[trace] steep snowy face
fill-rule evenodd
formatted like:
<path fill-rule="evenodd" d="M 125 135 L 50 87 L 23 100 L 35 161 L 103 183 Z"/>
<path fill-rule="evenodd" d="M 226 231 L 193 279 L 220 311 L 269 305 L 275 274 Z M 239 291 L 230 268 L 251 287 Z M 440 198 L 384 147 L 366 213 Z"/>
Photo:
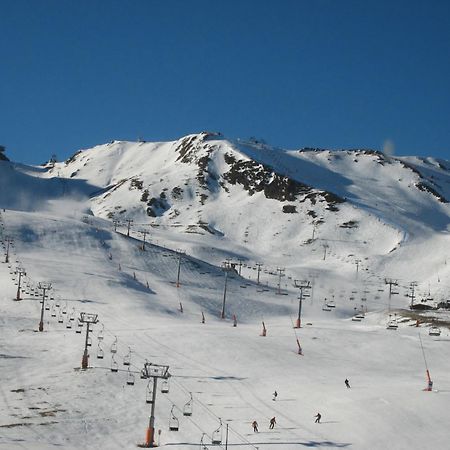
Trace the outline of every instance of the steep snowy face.
<path fill-rule="evenodd" d="M 447 230 L 450 215 L 447 200 L 450 196 L 450 163 L 429 159 L 387 157 L 378 152 L 367 150 L 334 151 L 313 149 L 281 150 L 256 141 L 231 141 L 211 132 L 185 136 L 177 141 L 156 143 L 115 141 L 76 153 L 64 163 L 58 163 L 44 170 L 16 165 L 8 176 L 11 184 L 11 173 L 16 173 L 40 187 L 31 189 L 30 198 L 76 195 L 99 218 L 122 220 L 133 219 L 136 225 L 151 225 L 154 229 L 176 231 L 181 241 L 196 241 L 195 246 L 211 245 L 225 249 L 231 241 L 241 246 L 242 252 L 266 256 L 298 253 L 298 258 L 305 257 L 305 248 L 319 252 L 323 243 L 335 242 L 342 253 L 357 254 L 366 257 L 389 254 L 408 240 Z"/>

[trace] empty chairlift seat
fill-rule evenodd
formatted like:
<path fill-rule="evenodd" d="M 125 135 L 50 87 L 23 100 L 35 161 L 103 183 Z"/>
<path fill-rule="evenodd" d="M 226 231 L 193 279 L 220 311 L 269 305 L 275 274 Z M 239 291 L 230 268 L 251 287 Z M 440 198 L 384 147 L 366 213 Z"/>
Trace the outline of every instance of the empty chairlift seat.
<path fill-rule="evenodd" d="M 193 400 L 192 393 L 190 393 L 190 400 L 184 405 L 183 410 L 183 415 L 186 416 L 191 416 L 193 411 Z"/>
<path fill-rule="evenodd" d="M 97 359 L 103 359 L 104 357 L 104 352 L 100 344 L 100 341 L 98 344 L 97 355 Z"/>
<path fill-rule="evenodd" d="M 161 393 L 169 393 L 169 381 L 167 380 L 163 380 L 161 387 Z"/>
<path fill-rule="evenodd" d="M 128 366 L 130 366 L 131 360 L 131 349 L 129 346 L 129 350 L 128 353 L 124 356 L 123 361 L 123 365 Z"/>
<path fill-rule="evenodd" d="M 128 368 L 127 379 L 126 383 L 131 386 L 134 385 L 135 381 L 135 377 L 133 373 L 130 370 L 130 368 Z"/>
<path fill-rule="evenodd" d="M 114 354 L 112 354 L 111 359 L 111 372 L 118 372 L 118 364 L 115 359 Z"/>
<path fill-rule="evenodd" d="M 431 326 L 429 330 L 429 335 L 432 336 L 440 336 L 441 332 L 440 328 L 436 326 Z"/>
<path fill-rule="evenodd" d="M 179 421 L 177 417 L 174 414 L 173 409 L 174 411 L 174 407 L 173 405 L 170 413 L 169 424 L 169 430 L 172 431 L 178 431 L 179 429 Z"/>
<path fill-rule="evenodd" d="M 212 444 L 215 445 L 220 445 L 222 442 L 222 428 L 223 428 L 221 419 L 218 420 L 220 420 L 220 424 L 218 428 L 212 432 Z"/>

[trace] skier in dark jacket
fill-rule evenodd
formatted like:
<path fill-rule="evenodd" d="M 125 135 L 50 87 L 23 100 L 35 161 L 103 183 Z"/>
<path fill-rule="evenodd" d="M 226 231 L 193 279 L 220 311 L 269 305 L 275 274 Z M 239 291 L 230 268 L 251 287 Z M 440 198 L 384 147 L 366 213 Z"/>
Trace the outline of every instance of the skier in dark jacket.
<path fill-rule="evenodd" d="M 256 421 L 256 420 L 252 422 L 253 431 L 256 432 L 258 432 L 258 425 Z"/>
<path fill-rule="evenodd" d="M 274 391 L 273 396 L 273 401 L 275 401 L 278 395 L 277 391 Z"/>
<path fill-rule="evenodd" d="M 350 388 L 349 380 L 347 379 L 345 379 L 345 384 L 347 388 Z"/>
<path fill-rule="evenodd" d="M 316 416 L 313 416 L 316 418 L 315 423 L 320 423 L 321 416 L 320 412 L 319 414 L 318 412 Z"/>
<path fill-rule="evenodd" d="M 269 429 L 273 429 L 275 424 L 276 424 L 276 418 L 274 417 L 270 419 L 270 422 Z"/>

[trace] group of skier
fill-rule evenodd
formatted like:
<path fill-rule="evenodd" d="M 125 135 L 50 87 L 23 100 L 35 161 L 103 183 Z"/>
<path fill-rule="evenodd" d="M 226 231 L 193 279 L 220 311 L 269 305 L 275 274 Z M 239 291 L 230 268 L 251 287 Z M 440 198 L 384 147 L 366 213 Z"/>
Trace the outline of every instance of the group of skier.
<path fill-rule="evenodd" d="M 274 427 L 276 423 L 276 418 L 272 417 L 269 422 L 269 429 L 274 429 Z M 255 419 L 252 423 L 253 431 L 255 432 L 259 432 L 258 428 L 258 424 L 256 420 Z M 314 416 L 315 420 L 316 418 L 315 423 L 321 423 L 320 421 L 322 416 L 319 412 Z M 346 378 L 344 382 L 345 385 L 347 389 L 350 389 L 351 387 L 348 379 Z M 275 390 L 273 394 L 272 393 L 273 397 L 271 400 L 276 401 L 278 394 L 276 390 Z"/>

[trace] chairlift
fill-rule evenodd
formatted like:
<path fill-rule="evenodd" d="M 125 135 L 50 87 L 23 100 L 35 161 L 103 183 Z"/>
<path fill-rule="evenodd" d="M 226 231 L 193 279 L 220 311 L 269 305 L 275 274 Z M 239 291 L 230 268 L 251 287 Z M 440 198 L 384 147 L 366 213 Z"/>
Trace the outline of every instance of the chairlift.
<path fill-rule="evenodd" d="M 131 349 L 129 346 L 129 350 L 128 354 L 125 355 L 123 359 L 123 365 L 128 366 L 130 366 L 131 358 Z"/>
<path fill-rule="evenodd" d="M 55 302 L 55 306 L 56 308 L 60 308 L 60 301 L 57 299 Z"/>
<path fill-rule="evenodd" d="M 179 429 L 179 421 L 177 417 L 175 416 L 173 412 L 175 405 L 173 405 L 170 413 L 169 426 L 169 431 L 178 431 Z"/>
<path fill-rule="evenodd" d="M 59 310 L 58 321 L 58 323 L 63 323 L 64 321 L 61 310 Z"/>
<path fill-rule="evenodd" d="M 186 416 L 191 416 L 193 411 L 193 400 L 192 393 L 190 393 L 190 400 L 184 405 L 183 410 L 183 415 Z"/>
<path fill-rule="evenodd" d="M 389 320 L 386 328 L 389 330 L 396 330 L 398 329 L 398 325 L 396 317 L 396 315 L 393 319 L 390 314 L 389 316 Z"/>
<path fill-rule="evenodd" d="M 118 372 L 118 363 L 115 361 L 114 354 L 112 354 L 111 359 L 111 372 Z"/>
<path fill-rule="evenodd" d="M 71 312 L 69 318 L 70 321 L 74 321 L 75 319 L 75 307 L 73 307 Z"/>
<path fill-rule="evenodd" d="M 324 303 L 322 307 L 322 310 L 325 311 L 331 311 L 331 309 L 328 305 L 327 299 L 325 297 Z"/>
<path fill-rule="evenodd" d="M 72 327 L 72 321 L 71 323 L 70 318 L 67 318 L 66 324 L 66 328 L 69 329 L 73 328 Z"/>
<path fill-rule="evenodd" d="M 161 386 L 161 393 L 169 393 L 169 381 L 166 379 L 164 379 Z"/>
<path fill-rule="evenodd" d="M 220 418 L 219 419 L 220 423 L 219 427 L 215 430 L 213 431 L 212 436 L 212 444 L 216 445 L 220 445 L 222 442 L 222 422 Z"/>
<path fill-rule="evenodd" d="M 200 445 L 200 450 L 208 450 L 208 447 L 204 444 L 203 439 L 204 441 L 204 435 L 205 437 L 206 433 L 203 433 L 201 438 Z"/>
<path fill-rule="evenodd" d="M 330 301 L 326 302 L 326 306 L 329 308 L 335 308 L 336 306 L 335 301 L 333 300 L 328 300 Z"/>
<path fill-rule="evenodd" d="M 56 317 L 56 312 L 55 307 L 56 306 L 52 305 L 51 310 L 51 317 Z"/>
<path fill-rule="evenodd" d="M 87 341 L 87 346 L 90 347 L 92 346 L 92 340 L 90 336 L 88 336 Z"/>
<path fill-rule="evenodd" d="M 436 326 L 431 326 L 429 330 L 429 335 L 432 336 L 440 336 L 441 332 L 440 328 Z"/>
<path fill-rule="evenodd" d="M 98 341 L 102 341 L 104 337 L 104 325 L 102 322 L 102 328 L 103 329 L 99 330 L 97 337 Z"/>
<path fill-rule="evenodd" d="M 153 400 L 153 391 L 152 382 L 151 378 L 148 382 L 147 388 L 146 391 L 146 403 L 148 404 L 152 404 Z"/>
<path fill-rule="evenodd" d="M 367 299 L 366 297 L 362 297 L 361 300 L 362 301 L 364 302 L 368 300 Z"/>
<path fill-rule="evenodd" d="M 355 317 L 360 319 L 364 319 L 365 317 L 365 313 L 362 311 L 358 312 Z"/>
<path fill-rule="evenodd" d="M 66 303 L 63 307 L 62 310 L 62 314 L 67 314 L 67 301 Z"/>
<path fill-rule="evenodd" d="M 117 353 L 117 336 L 115 336 L 115 339 L 111 346 L 110 351 L 113 354 Z"/>
<path fill-rule="evenodd" d="M 362 319 L 361 318 L 357 316 L 353 316 L 352 319 L 352 321 L 357 322 L 361 322 Z"/>
<path fill-rule="evenodd" d="M 126 384 L 129 385 L 134 385 L 135 381 L 135 377 L 133 373 L 130 370 L 130 368 L 128 368 L 128 371 Z"/>
<path fill-rule="evenodd" d="M 83 323 L 78 317 L 77 322 L 77 324 L 76 333 L 81 334 L 83 325 Z"/>
<path fill-rule="evenodd" d="M 104 357 L 104 352 L 99 342 L 98 344 L 97 355 L 97 359 L 103 359 Z M 78 333 L 78 330 L 77 331 Z"/>

